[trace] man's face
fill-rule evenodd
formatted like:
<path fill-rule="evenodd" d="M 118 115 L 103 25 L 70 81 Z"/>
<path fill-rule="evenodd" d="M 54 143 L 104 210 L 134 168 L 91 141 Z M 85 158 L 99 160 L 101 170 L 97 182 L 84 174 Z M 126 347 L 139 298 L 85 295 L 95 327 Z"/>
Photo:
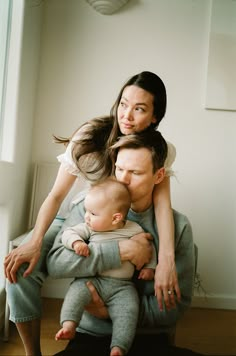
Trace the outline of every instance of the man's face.
<path fill-rule="evenodd" d="M 158 172 L 153 173 L 153 167 L 151 153 L 148 149 L 143 147 L 143 148 L 134 149 L 130 148 L 121 148 L 118 153 L 116 162 L 115 167 L 115 175 L 117 180 L 127 185 L 131 196 L 132 205 L 131 206 L 134 211 L 139 212 L 146 210 L 150 206 L 152 202 L 152 194 L 155 183 L 156 184 L 162 180 L 164 176 L 164 170 L 162 169 L 157 171 Z M 161 170 L 163 171 L 163 176 L 160 180 L 160 174 Z"/>

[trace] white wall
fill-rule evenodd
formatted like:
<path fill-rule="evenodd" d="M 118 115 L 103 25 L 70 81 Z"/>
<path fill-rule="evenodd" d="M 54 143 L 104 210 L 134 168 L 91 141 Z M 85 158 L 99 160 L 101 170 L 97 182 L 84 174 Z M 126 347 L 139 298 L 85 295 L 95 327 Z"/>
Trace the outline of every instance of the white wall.
<path fill-rule="evenodd" d="M 70 135 L 81 123 L 94 116 L 108 113 L 122 84 L 131 76 L 143 70 L 153 71 L 160 75 L 166 84 L 168 95 L 168 107 L 166 116 L 159 128 L 166 138 L 175 144 L 177 151 L 177 158 L 174 166 L 177 178 L 172 180 L 172 194 L 173 206 L 187 215 L 192 223 L 195 240 L 199 248 L 199 259 L 198 270 L 209 298 L 207 304 L 216 307 L 236 308 L 236 284 L 234 274 L 236 267 L 235 253 L 236 249 L 235 229 L 236 225 L 235 212 L 236 193 L 234 188 L 236 175 L 235 155 L 236 149 L 236 112 L 206 110 L 204 106 L 205 96 L 211 2 L 206 0 L 132 0 L 118 13 L 108 16 L 98 14 L 83 0 L 49 0 L 45 2 L 39 83 L 33 140 L 33 160 L 54 161 L 56 155 L 64 149 L 52 143 L 52 133 L 64 136 Z M 196 300 L 198 304 L 205 304 L 200 300 Z"/>

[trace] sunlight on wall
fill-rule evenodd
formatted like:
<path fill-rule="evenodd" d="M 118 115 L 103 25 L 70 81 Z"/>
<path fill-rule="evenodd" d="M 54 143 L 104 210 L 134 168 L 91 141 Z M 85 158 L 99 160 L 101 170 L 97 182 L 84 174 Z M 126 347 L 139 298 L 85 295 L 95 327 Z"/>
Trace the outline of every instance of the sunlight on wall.
<path fill-rule="evenodd" d="M 8 214 L 9 212 L 7 207 L 0 206 L 0 233 L 1 239 L 0 260 L 0 266 L 1 264 L 0 273 L 0 311 L 1 309 L 0 316 L 0 329 L 2 328 L 4 319 L 5 303 L 5 290 L 4 292 L 5 286 L 5 279 L 3 266 L 4 258 L 8 250 L 8 219 L 9 215 Z"/>
<path fill-rule="evenodd" d="M 4 258 L 7 252 L 8 248 L 8 208 L 6 207 L 0 206 L 0 232 L 1 240 L 0 259 L 0 266 L 1 264 L 0 273 L 0 291 L 4 286 L 4 277 L 3 264 Z"/>
<path fill-rule="evenodd" d="M 10 0 L 6 0 L 0 4 L 1 16 L 0 20 L 1 26 L 1 48 L 1 71 L 0 75 L 1 85 L 0 99 L 1 107 L 1 114 L 0 121 L 1 125 L 0 134 L 0 159 L 6 161 L 12 162 L 14 158 L 14 144 L 16 132 L 15 133 L 16 124 L 17 102 L 19 78 L 19 73 L 21 54 L 21 49 L 22 35 L 24 11 L 24 0 L 14 1 Z M 3 16 L 4 21 L 1 20 Z"/>
<path fill-rule="evenodd" d="M 1 182 L 0 221 L 0 234 L 1 238 L 0 261 L 0 316 L 0 328 L 2 327 L 5 301 L 5 279 L 3 267 L 4 258 L 8 252 L 9 230 L 9 220 L 11 209 L 11 203 L 12 185 L 10 184 L 14 179 L 14 175 L 12 171 L 14 164 L 14 158 L 16 130 L 17 105 L 21 52 L 22 33 L 24 13 L 24 0 L 12 1 L 14 0 L 5 0 L 0 2 L 0 174 Z"/>

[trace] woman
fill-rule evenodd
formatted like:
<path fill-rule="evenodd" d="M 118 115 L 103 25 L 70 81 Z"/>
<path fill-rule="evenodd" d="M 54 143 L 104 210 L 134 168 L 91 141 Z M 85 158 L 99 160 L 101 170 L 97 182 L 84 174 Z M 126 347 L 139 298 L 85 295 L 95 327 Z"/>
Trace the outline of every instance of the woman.
<path fill-rule="evenodd" d="M 78 177 L 84 176 L 88 180 L 96 180 L 110 175 L 112 166 L 109 156 L 108 149 L 117 139 L 121 135 L 127 135 L 141 131 L 151 126 L 155 130 L 166 113 L 166 91 L 163 82 L 156 74 L 149 72 L 143 72 L 130 78 L 122 88 L 114 105 L 111 110 L 110 116 L 94 119 L 85 124 L 69 139 L 56 138 L 57 142 L 67 144 L 66 152 L 57 158 L 61 163 L 55 183 L 50 193 L 40 208 L 33 233 L 24 244 L 11 252 L 5 259 L 5 273 L 10 283 L 8 289 L 8 296 L 11 313 L 11 320 L 15 322 L 25 347 L 26 355 L 40 355 L 40 297 L 39 290 L 46 275 L 45 258 L 61 225 L 61 220 L 55 218 L 62 203 Z M 167 309 L 174 306 L 173 295 L 167 293 L 172 289 L 180 300 L 180 292 L 178 284 L 174 258 L 174 227 L 170 196 L 170 183 L 171 165 L 175 157 L 175 150 L 172 145 L 168 145 L 168 156 L 165 164 L 166 170 L 166 176 L 162 183 L 155 190 L 153 195 L 160 242 L 158 261 L 155 273 L 155 291 L 160 309 L 164 308 L 161 301 L 163 297 Z M 23 301 L 29 299 L 32 303 L 15 303 L 19 298 Z M 144 249 L 140 249 L 138 256 L 142 257 Z M 28 262 L 28 267 L 21 266 Z M 31 274 L 32 278 L 25 278 Z"/>

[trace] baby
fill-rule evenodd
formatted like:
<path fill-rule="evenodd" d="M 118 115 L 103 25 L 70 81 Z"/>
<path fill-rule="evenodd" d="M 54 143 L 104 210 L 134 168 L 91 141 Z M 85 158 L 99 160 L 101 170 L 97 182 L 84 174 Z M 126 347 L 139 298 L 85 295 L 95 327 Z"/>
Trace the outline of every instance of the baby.
<path fill-rule="evenodd" d="M 136 267 L 128 261 L 124 261 L 119 269 L 108 270 L 101 273 L 97 276 L 86 278 L 76 278 L 72 283 L 65 297 L 61 312 L 61 321 L 62 327 L 56 334 L 56 340 L 63 339 L 71 339 L 75 337 L 76 329 L 80 321 L 85 307 L 91 300 L 91 295 L 86 283 L 91 281 L 107 307 L 113 326 L 112 330 L 111 349 L 110 356 L 121 356 L 126 355 L 131 346 L 135 335 L 138 318 L 139 308 L 139 299 L 135 286 L 131 280 Z M 81 223 L 65 230 L 62 235 L 62 242 L 66 248 L 73 249 L 75 253 L 86 258 L 90 254 L 89 245 L 101 243 L 114 239 L 116 240 L 127 239 L 144 231 L 137 223 L 126 220 L 126 216 L 129 210 L 131 203 L 129 191 L 125 185 L 112 178 L 109 178 L 92 186 L 87 194 L 85 198 L 84 205 L 86 210 L 85 217 L 85 223 Z M 153 246 L 153 254 L 152 261 L 141 270 L 139 274 L 139 278 L 147 280 L 153 279 L 156 265 L 156 258 L 155 249 Z"/>

